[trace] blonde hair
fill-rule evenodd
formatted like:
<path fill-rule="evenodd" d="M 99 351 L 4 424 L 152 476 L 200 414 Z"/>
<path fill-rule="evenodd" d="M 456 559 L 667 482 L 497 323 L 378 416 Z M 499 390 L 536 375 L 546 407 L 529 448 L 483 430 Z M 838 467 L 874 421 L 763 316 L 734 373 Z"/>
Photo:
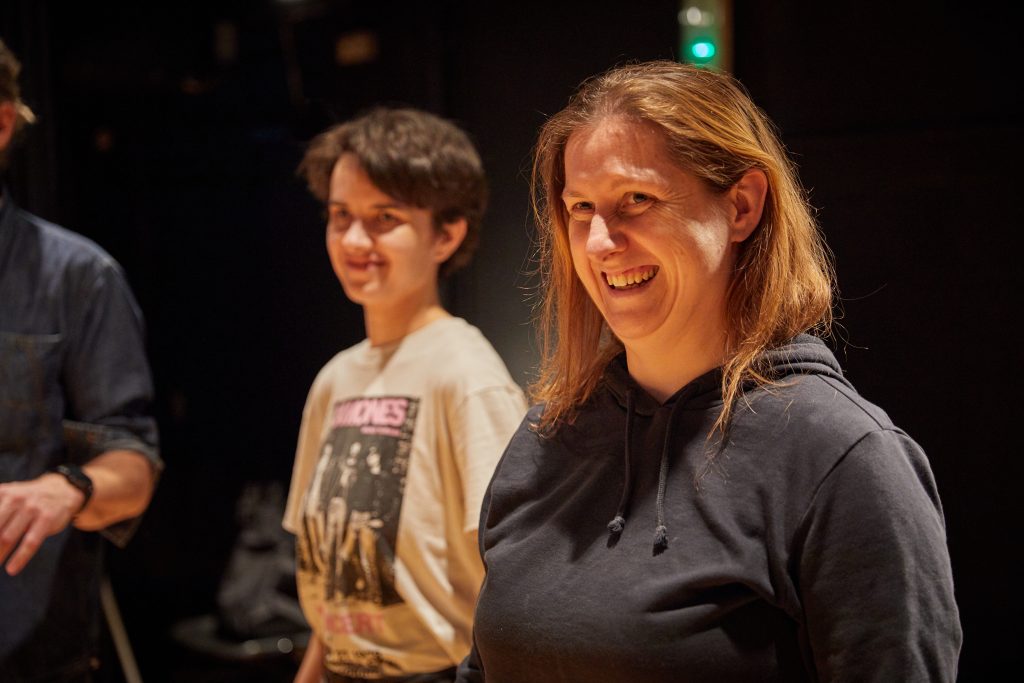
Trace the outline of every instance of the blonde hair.
<path fill-rule="evenodd" d="M 768 190 L 761 222 L 740 247 L 727 295 L 727 354 L 722 377 L 723 408 L 713 430 L 726 431 L 735 404 L 747 384 L 763 385 L 773 382 L 763 362 L 764 352 L 811 328 L 826 332 L 832 321 L 833 266 L 797 174 L 769 119 L 752 101 L 741 84 L 726 74 L 668 61 L 624 65 L 584 82 L 565 108 L 545 122 L 536 145 L 531 179 L 533 207 L 539 228 L 538 251 L 542 290 L 537 317 L 542 355 L 539 377 L 531 388 L 534 399 L 546 403 L 541 429 L 548 430 L 571 418 L 597 387 L 607 363 L 624 348 L 611 332 L 574 272 L 567 233 L 567 214 L 562 201 L 565 147 L 572 133 L 610 116 L 652 124 L 662 133 L 667 150 L 681 168 L 699 178 L 714 192 L 725 193 L 750 169 L 760 169 L 768 178 Z"/>

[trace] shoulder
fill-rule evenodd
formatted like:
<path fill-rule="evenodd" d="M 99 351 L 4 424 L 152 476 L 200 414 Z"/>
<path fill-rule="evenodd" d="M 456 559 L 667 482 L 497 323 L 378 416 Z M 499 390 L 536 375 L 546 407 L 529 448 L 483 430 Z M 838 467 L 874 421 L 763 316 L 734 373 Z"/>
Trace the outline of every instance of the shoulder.
<path fill-rule="evenodd" d="M 121 270 L 119 265 L 110 254 L 91 239 L 20 209 L 16 209 L 14 223 L 18 227 L 24 248 L 38 258 L 41 266 L 46 269 L 59 271 L 70 274 L 78 273 L 86 277 L 110 274 L 120 277 Z"/>
<path fill-rule="evenodd" d="M 521 388 L 512 378 L 501 357 L 479 329 L 460 318 L 453 317 L 436 322 L 422 331 L 426 334 L 416 340 L 415 362 L 430 378 L 434 384 L 445 390 L 463 396 L 489 390 L 502 389 L 521 394 Z M 406 358 L 412 359 L 412 354 Z"/>
<path fill-rule="evenodd" d="M 340 393 L 344 393 L 345 378 L 350 375 L 350 370 L 354 367 L 355 359 L 360 356 L 368 342 L 364 341 L 337 353 L 318 371 L 309 388 L 303 410 L 303 422 L 315 422 L 323 419 L 334 396 Z"/>
<path fill-rule="evenodd" d="M 361 364 L 365 358 L 369 347 L 369 343 L 366 339 L 352 346 L 338 352 L 320 368 L 312 384 L 312 391 L 328 388 L 339 381 L 343 381 L 347 373 L 354 367 Z"/>
<path fill-rule="evenodd" d="M 766 418 L 791 424 L 805 432 L 825 431 L 834 435 L 846 435 L 854 439 L 869 430 L 894 428 L 885 410 L 863 398 L 845 376 L 834 354 L 821 339 L 804 334 L 779 347 L 768 350 L 763 358 L 772 368 L 768 371 L 774 381 L 750 390 L 740 400 L 737 415 L 745 414 L 755 423 Z"/>
<path fill-rule="evenodd" d="M 864 398 L 843 377 L 823 374 L 794 374 L 780 379 L 776 385 L 762 387 L 750 392 L 740 400 L 735 415 L 737 428 L 784 440 L 790 439 L 810 444 L 819 449 L 827 443 L 842 451 L 848 450 L 854 443 L 870 432 L 897 429 L 883 409 Z"/>
<path fill-rule="evenodd" d="M 792 504 L 801 508 L 838 469 L 858 466 L 895 467 L 914 470 L 927 469 L 927 462 L 921 449 L 909 436 L 897 427 L 883 410 L 863 397 L 839 375 L 821 374 L 796 374 L 781 379 L 777 385 L 764 387 L 749 392 L 737 404 L 728 435 L 727 458 L 720 460 L 720 466 L 733 475 L 744 473 L 761 487 L 779 492 Z"/>
<path fill-rule="evenodd" d="M 557 438 L 540 432 L 539 425 L 544 407 L 540 403 L 530 407 L 513 433 L 498 464 L 491 485 L 507 492 L 525 492 L 534 490 L 533 485 L 525 485 L 545 476 L 544 469 L 552 465 L 552 459 L 546 456 L 552 449 L 556 448 Z"/>
<path fill-rule="evenodd" d="M 936 498 L 934 502 L 938 508 L 934 480 L 926 457 L 921 447 L 902 430 L 894 428 L 874 430 L 865 434 L 852 446 L 830 476 L 834 478 L 846 478 L 858 487 L 884 488 L 884 482 L 902 481 L 919 483 Z"/>
<path fill-rule="evenodd" d="M 32 322 L 26 324 L 38 332 L 60 332 L 74 337 L 87 329 L 104 330 L 118 337 L 123 335 L 125 325 L 142 332 L 142 314 L 120 266 L 105 250 L 88 238 L 14 207 L 12 211 L 4 216 L 0 244 L 4 249 L 3 277 L 14 297 L 12 309 L 34 310 Z"/>
<path fill-rule="evenodd" d="M 485 365 L 496 363 L 503 365 L 497 353 L 489 341 L 477 327 L 458 317 L 450 317 L 435 322 L 423 330 L 423 337 L 416 341 L 422 344 L 423 352 L 449 355 L 449 365 L 466 366 L 478 364 Z"/>

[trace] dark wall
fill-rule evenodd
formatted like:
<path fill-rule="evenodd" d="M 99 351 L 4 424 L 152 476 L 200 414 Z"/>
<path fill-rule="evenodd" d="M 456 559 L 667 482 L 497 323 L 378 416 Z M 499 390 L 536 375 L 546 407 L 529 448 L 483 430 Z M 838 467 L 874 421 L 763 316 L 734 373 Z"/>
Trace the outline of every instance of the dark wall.
<path fill-rule="evenodd" d="M 1017 574 L 1009 550 L 1023 532 L 1020 502 L 1012 493 L 1024 473 L 1013 442 L 1019 408 L 1009 378 L 1022 357 L 1012 332 L 1019 310 L 1020 272 L 1015 234 L 1023 226 L 1016 202 L 1024 140 L 1024 107 L 1018 50 L 1019 14 L 955 10 L 953 4 L 893 3 L 872 10 L 853 3 L 753 2 L 737 13 L 737 71 L 758 102 L 774 117 L 797 161 L 836 259 L 841 292 L 840 349 L 847 374 L 864 395 L 880 404 L 928 452 L 943 502 L 965 639 L 961 662 L 961 681 L 996 679 L 996 672 L 1018 668 L 1022 658 L 1015 642 L 1021 602 L 1014 597 Z"/>
<path fill-rule="evenodd" d="M 467 128 L 480 147 L 493 189 L 481 253 L 447 290 L 448 304 L 488 334 L 519 381 L 527 382 L 536 357 L 530 330 L 530 221 L 527 198 L 529 154 L 537 129 L 583 78 L 628 59 L 673 58 L 677 46 L 676 2 L 471 3 L 238 2 L 213 4 L 153 3 L 120 6 L 20 1 L 0 8 L 0 34 L 25 61 L 25 95 L 42 119 L 23 144 L 9 179 L 23 205 L 98 240 L 122 262 L 146 314 L 168 470 L 135 543 L 112 559 L 116 581 L 146 680 L 169 680 L 167 628 L 179 618 L 208 611 L 234 537 L 233 504 L 246 480 L 287 480 L 303 399 L 315 372 L 333 353 L 363 337 L 360 311 L 345 300 L 324 254 L 318 208 L 293 173 L 305 142 L 322 127 L 378 102 L 419 106 L 453 118 Z M 1014 238 L 1022 223 L 1016 205 L 1023 129 L 1016 15 L 960 10 L 951 3 L 821 3 L 754 0 L 736 3 L 735 72 L 777 124 L 798 164 L 837 262 L 842 310 L 835 345 L 852 381 L 927 449 L 942 494 L 965 634 L 961 681 L 986 680 L 1021 662 L 1014 623 L 1020 608 L 1009 556 L 1021 536 L 1021 512 L 1011 492 L 1022 473 L 1011 435 L 1018 412 L 1008 389 L 1020 355 L 1012 333 L 1018 280 Z M 335 37 L 361 29 L 378 35 L 379 58 L 344 68 L 334 63 Z"/>

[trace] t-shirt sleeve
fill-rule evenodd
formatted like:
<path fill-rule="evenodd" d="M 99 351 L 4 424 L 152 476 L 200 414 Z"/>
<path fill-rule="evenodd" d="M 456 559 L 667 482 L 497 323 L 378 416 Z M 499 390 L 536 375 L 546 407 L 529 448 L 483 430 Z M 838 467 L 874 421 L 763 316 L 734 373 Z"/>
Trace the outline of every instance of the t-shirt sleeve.
<path fill-rule="evenodd" d="M 464 531 L 468 533 L 477 529 L 483 497 L 495 468 L 510 439 L 525 415 L 527 407 L 522 391 L 514 387 L 491 387 L 473 392 L 464 399 L 457 413 L 457 419 L 452 428 L 454 454 L 462 483 L 465 506 Z"/>
<path fill-rule="evenodd" d="M 933 477 L 922 450 L 900 431 L 880 430 L 862 438 L 822 482 L 806 514 L 798 568 L 798 581 L 813 662 L 821 681 L 955 681 L 962 635 L 954 592 L 943 517 Z"/>

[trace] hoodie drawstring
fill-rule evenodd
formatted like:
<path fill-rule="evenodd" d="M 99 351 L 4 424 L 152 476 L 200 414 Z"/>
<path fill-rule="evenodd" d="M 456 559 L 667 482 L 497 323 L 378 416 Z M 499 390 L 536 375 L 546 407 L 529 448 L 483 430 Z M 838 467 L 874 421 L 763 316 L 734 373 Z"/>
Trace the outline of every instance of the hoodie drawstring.
<path fill-rule="evenodd" d="M 664 503 L 669 467 L 669 449 L 675 415 L 681 403 L 676 401 L 668 416 L 660 461 L 656 503 L 656 525 L 654 537 L 654 551 L 657 555 L 668 547 L 667 527 L 665 523 Z M 625 513 L 630 501 L 632 485 L 631 456 L 632 425 L 634 416 L 634 392 L 630 388 L 626 394 L 625 465 L 625 478 L 618 508 L 614 518 L 607 526 L 611 534 L 621 534 L 625 524 Z"/>
<path fill-rule="evenodd" d="M 626 396 L 626 410 L 625 447 L 625 478 L 618 508 L 613 520 L 607 524 L 610 534 L 619 534 L 623 530 L 625 522 L 624 514 L 630 498 L 632 485 L 630 445 L 631 441 L 631 427 L 633 419 L 633 389 L 628 389 Z"/>
<path fill-rule="evenodd" d="M 656 526 L 654 538 L 654 547 L 655 553 L 660 553 L 668 547 L 667 535 L 667 529 L 664 516 L 664 502 L 669 463 L 669 446 L 672 434 L 672 425 L 679 402 L 672 407 L 667 421 L 659 468 L 659 475 L 656 502 Z"/>

